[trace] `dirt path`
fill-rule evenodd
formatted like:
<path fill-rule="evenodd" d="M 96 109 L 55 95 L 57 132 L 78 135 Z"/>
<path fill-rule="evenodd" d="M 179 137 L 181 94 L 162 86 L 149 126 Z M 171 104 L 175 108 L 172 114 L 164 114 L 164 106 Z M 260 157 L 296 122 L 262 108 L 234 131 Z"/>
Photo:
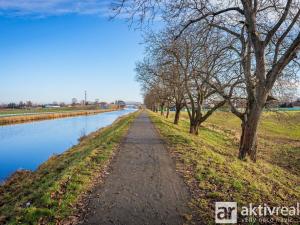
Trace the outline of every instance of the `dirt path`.
<path fill-rule="evenodd" d="M 134 121 L 127 136 L 121 144 L 120 151 L 112 163 L 112 170 L 103 184 L 98 185 L 93 192 L 91 198 L 89 205 L 89 213 L 86 217 L 84 224 L 89 225 L 95 224 L 100 225 L 108 224 L 123 225 L 156 225 L 168 224 L 172 225 L 183 224 L 184 220 L 182 215 L 189 212 L 187 205 L 190 197 L 186 187 L 181 177 L 176 173 L 174 163 L 170 157 L 161 139 L 155 130 L 145 111 Z"/>

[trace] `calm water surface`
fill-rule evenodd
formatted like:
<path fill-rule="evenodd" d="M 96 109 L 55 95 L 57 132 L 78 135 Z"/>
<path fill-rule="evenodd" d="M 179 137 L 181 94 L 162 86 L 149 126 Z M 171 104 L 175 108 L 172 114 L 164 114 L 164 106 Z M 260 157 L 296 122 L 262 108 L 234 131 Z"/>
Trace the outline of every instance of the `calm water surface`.
<path fill-rule="evenodd" d="M 2 181 L 14 172 L 19 169 L 35 170 L 38 166 L 54 154 L 60 154 L 72 146 L 78 143 L 78 138 L 85 134 L 86 135 L 98 129 L 109 125 L 119 117 L 134 111 L 133 109 L 126 109 L 124 110 L 104 113 L 93 115 L 73 117 L 63 118 L 52 120 L 47 120 L 21 124 L 10 125 L 4 126 L 0 126 L 0 181 Z"/>

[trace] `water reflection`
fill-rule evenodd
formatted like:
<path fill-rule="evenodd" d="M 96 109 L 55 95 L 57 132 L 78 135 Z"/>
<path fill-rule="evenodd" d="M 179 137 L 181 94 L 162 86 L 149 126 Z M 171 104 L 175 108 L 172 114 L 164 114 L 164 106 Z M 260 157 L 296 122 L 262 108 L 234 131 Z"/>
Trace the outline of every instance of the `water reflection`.
<path fill-rule="evenodd" d="M 110 112 L 94 115 L 73 117 L 63 118 L 52 120 L 39 121 L 28 123 L 4 126 L 0 126 L 0 181 L 6 178 L 15 171 L 19 169 L 24 169 L 35 170 L 41 163 L 45 161 L 54 154 L 60 154 L 72 146 L 78 143 L 79 138 L 105 126 L 109 125 L 120 116 L 127 114 L 133 111 L 132 109 L 126 109 L 120 111 Z"/>

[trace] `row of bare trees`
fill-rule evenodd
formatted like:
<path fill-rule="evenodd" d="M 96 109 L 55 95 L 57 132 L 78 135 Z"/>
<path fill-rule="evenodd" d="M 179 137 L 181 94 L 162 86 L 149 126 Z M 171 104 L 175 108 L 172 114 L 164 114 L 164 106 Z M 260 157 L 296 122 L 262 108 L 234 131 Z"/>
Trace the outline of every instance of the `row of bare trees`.
<path fill-rule="evenodd" d="M 180 112 L 186 106 L 190 121 L 190 133 L 197 134 L 200 126 L 215 110 L 224 105 L 233 93 L 235 87 L 242 84 L 240 76 L 235 74 L 239 65 L 236 61 L 229 58 L 226 51 L 220 39 L 220 34 L 213 31 L 208 32 L 203 36 L 203 30 L 192 29 L 176 39 L 171 30 L 166 30 L 157 34 L 152 34 L 147 37 L 148 50 L 147 55 L 143 61 L 137 64 L 137 79 L 142 85 L 145 95 L 145 102 L 147 107 L 155 110 L 160 109 L 162 114 L 165 107 L 167 110 L 167 116 L 170 107 L 175 108 L 174 124 L 178 123 Z M 216 88 L 222 92 L 223 96 L 217 92 Z"/>
<path fill-rule="evenodd" d="M 164 108 L 166 106 L 175 106 L 177 115 L 174 123 L 178 123 L 180 110 L 185 106 L 190 119 L 190 132 L 196 134 L 200 125 L 219 107 L 228 104 L 233 114 L 240 118 L 242 130 L 240 141 L 239 158 L 243 159 L 248 155 L 255 162 L 257 153 L 257 129 L 263 110 L 268 102 L 273 99 L 278 87 L 286 88 L 285 84 L 289 84 L 297 79 L 297 75 L 299 68 L 299 59 L 297 55 L 300 49 L 300 0 L 225 0 L 221 1 L 209 0 L 116 0 L 115 9 L 117 13 L 126 13 L 132 21 L 138 21 L 142 24 L 150 19 L 158 19 L 165 27 L 163 31 L 149 35 L 146 41 L 147 45 L 147 55 L 144 60 L 137 65 L 138 80 L 142 83 L 145 91 L 145 101 L 147 105 L 155 110 Z M 210 105 L 209 109 L 203 110 L 206 104 Z M 244 107 L 240 107 L 240 102 L 244 102 Z"/>

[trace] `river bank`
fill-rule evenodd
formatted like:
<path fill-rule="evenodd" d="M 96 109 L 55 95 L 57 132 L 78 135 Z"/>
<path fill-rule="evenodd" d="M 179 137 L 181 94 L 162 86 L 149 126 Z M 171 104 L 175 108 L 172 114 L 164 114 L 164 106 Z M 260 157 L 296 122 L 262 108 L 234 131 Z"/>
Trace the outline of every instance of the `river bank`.
<path fill-rule="evenodd" d="M 67 218 L 73 213 L 76 205 L 79 204 L 80 198 L 92 185 L 94 179 L 100 179 L 99 175 L 103 172 L 113 156 L 121 139 L 126 133 L 131 123 L 139 112 L 135 112 L 120 118 L 111 125 L 101 129 L 83 138 L 80 143 L 60 155 L 54 156 L 40 166 L 35 172 L 25 171 L 21 171 L 17 172 L 6 181 L 4 185 L 0 186 L 0 224 L 55 224 Z"/>
<path fill-rule="evenodd" d="M 99 110 L 90 110 L 80 111 L 60 112 L 47 112 L 29 115 L 22 115 L 6 116 L 0 117 L 0 125 L 5 125 L 21 123 L 29 122 L 33 121 L 44 120 L 62 118 L 67 117 L 80 116 L 96 114 L 106 112 L 116 111 L 118 109 L 103 109 Z"/>

